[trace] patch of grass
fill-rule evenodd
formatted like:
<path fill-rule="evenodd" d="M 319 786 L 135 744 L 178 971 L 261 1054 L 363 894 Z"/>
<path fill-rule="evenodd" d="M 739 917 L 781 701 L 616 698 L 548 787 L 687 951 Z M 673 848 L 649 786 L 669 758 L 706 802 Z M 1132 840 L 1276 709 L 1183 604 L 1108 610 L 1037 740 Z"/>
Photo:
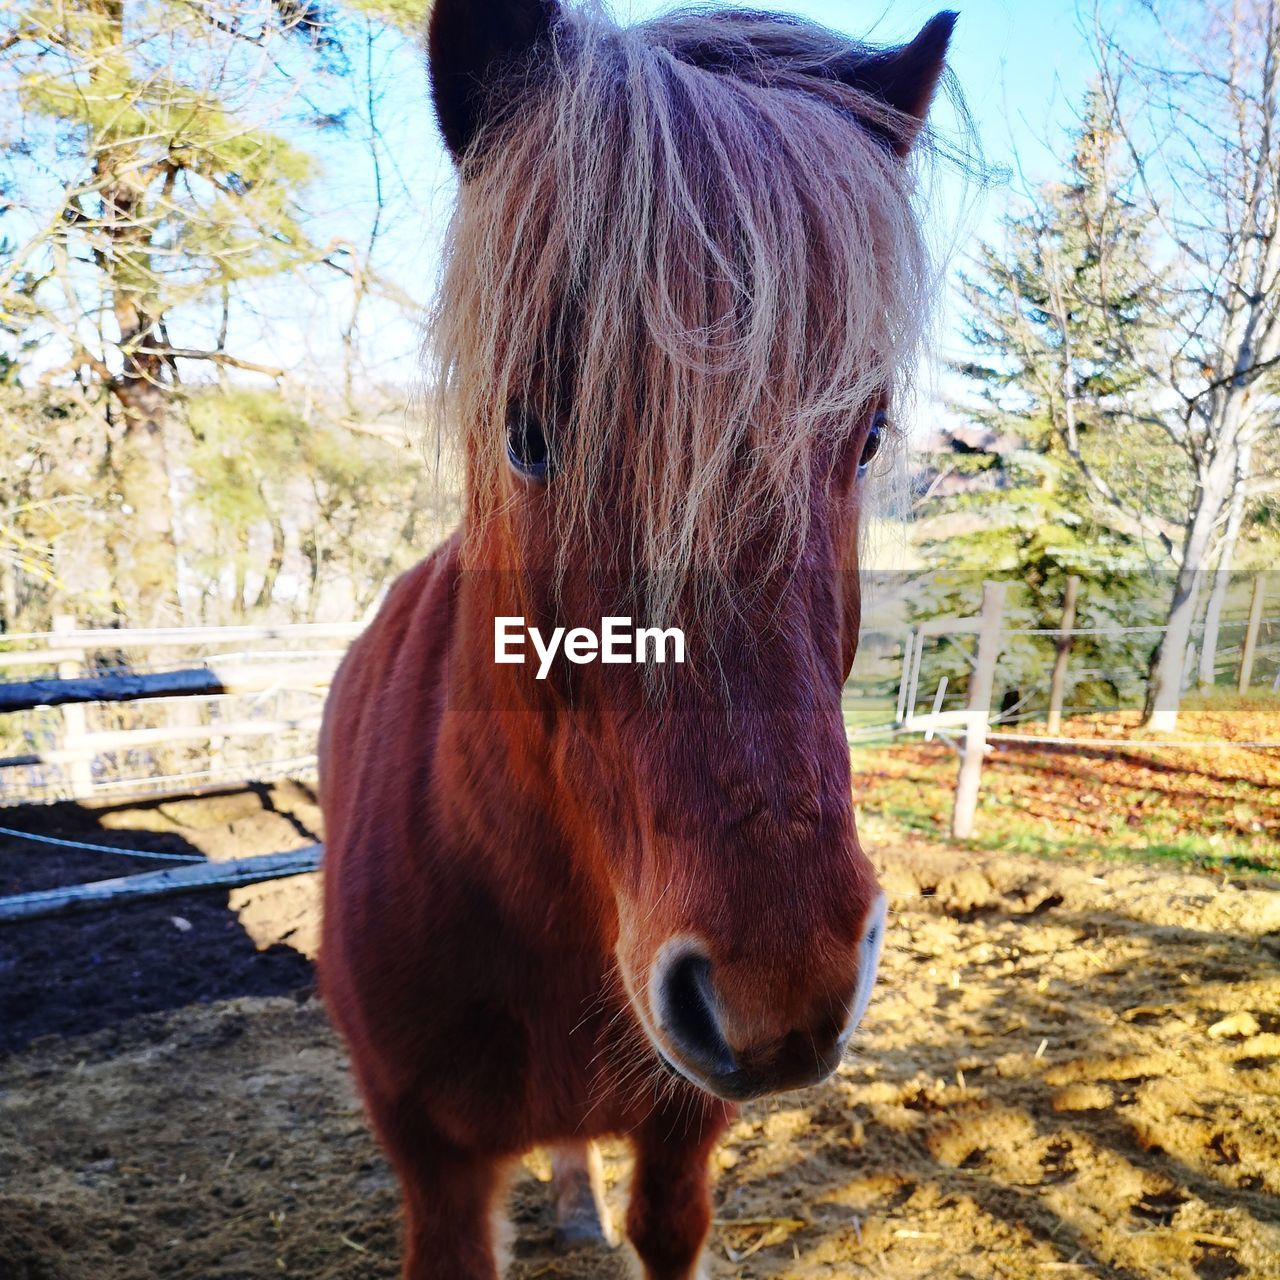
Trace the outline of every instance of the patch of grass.
<path fill-rule="evenodd" d="M 1057 859 L 1099 858 L 1167 862 L 1209 871 L 1280 872 L 1280 752 L 1235 747 L 1234 743 L 1280 738 L 1280 701 L 1215 696 L 1185 710 L 1179 728 L 1188 746 L 1150 748 L 1093 741 L 1078 747 L 1001 743 L 986 761 L 972 848 L 1022 852 Z M 956 755 L 945 744 L 900 740 L 886 744 L 855 744 L 853 751 L 854 794 L 859 810 L 906 834 L 947 838 L 958 763 Z M 1114 713 L 1070 722 L 1071 735 L 1088 739 L 1140 737 L 1133 713 Z M 1221 747 L 1196 746 L 1197 741 L 1221 742 Z"/>

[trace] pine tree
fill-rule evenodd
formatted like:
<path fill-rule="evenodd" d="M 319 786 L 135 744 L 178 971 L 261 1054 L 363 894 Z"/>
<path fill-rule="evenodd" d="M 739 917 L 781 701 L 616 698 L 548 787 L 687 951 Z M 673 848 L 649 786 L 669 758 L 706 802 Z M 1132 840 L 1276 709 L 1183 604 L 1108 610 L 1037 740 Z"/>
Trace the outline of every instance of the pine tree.
<path fill-rule="evenodd" d="M 1085 101 L 1066 179 L 1041 186 L 1027 206 L 1005 220 L 1002 242 L 982 244 L 961 282 L 970 357 L 956 366 L 968 393 L 951 407 L 963 424 L 931 460 L 935 490 L 921 501 L 922 532 L 931 563 L 952 572 L 931 608 L 969 612 L 977 608 L 983 576 L 1007 575 L 1018 584 L 1010 599 L 1010 617 L 1021 625 L 1055 627 L 1066 578 L 1077 573 L 1084 581 L 1080 626 L 1139 621 L 1153 615 L 1149 585 L 1130 572 L 1145 560 L 1143 547 L 1176 534 L 1165 441 L 1150 402 L 1159 391 L 1151 373 L 1159 358 L 1162 310 L 1170 305 L 1141 207 L 1129 198 L 1133 178 L 1102 94 L 1094 89 Z M 1023 688 L 1042 682 L 1052 657 L 1049 640 L 1006 655 L 1005 670 L 1019 667 Z M 1146 654 L 1085 646 L 1079 652 L 1084 666 L 1137 672 L 1146 666 Z M 1109 696 L 1131 697 L 1137 686 L 1132 677 L 1107 689 Z"/>
<path fill-rule="evenodd" d="M 0 128 L 0 215 L 13 230 L 0 241 L 0 319 L 21 359 L 44 381 L 71 376 L 104 414 L 106 477 L 116 508 L 107 546 L 121 611 L 142 624 L 167 619 L 175 611 L 176 573 L 169 454 L 176 383 L 184 366 L 280 372 L 237 354 L 227 321 L 247 285 L 330 258 L 333 248 L 312 243 L 303 230 L 300 201 L 317 169 L 314 157 L 267 124 L 316 116 L 300 83 L 342 58 L 321 13 L 306 0 L 195 5 L 178 0 L 5 0 L 0 13 L 0 93 L 15 109 Z"/>

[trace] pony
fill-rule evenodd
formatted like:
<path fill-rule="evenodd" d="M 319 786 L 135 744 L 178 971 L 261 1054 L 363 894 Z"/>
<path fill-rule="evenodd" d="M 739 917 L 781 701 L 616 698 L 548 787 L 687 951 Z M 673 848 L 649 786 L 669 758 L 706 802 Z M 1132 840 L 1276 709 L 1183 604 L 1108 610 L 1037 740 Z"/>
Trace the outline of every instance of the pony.
<path fill-rule="evenodd" d="M 625 1134 L 636 1157 L 625 1229 L 649 1280 L 687 1280 L 695 1274 L 711 1218 L 707 1158 L 740 1102 L 821 1082 L 836 1069 L 871 994 L 884 930 L 885 900 L 856 831 L 841 693 L 858 645 L 858 519 L 894 436 L 891 407 L 909 372 L 933 287 L 911 163 L 944 65 L 954 14 L 940 13 L 903 47 L 874 48 L 789 16 L 745 10 L 683 10 L 624 27 L 590 0 L 434 0 L 428 32 L 430 95 L 460 182 L 426 344 L 439 411 L 466 466 L 462 522 L 449 540 L 397 582 L 335 676 L 321 731 L 320 785 L 327 832 L 320 979 L 370 1118 L 403 1190 L 406 1278 L 490 1280 L 498 1274 L 490 1219 L 507 1165 L 533 1146 L 551 1147 L 561 1236 L 569 1241 L 610 1237 L 593 1139 Z M 561 648 L 544 680 L 529 665 L 495 662 L 495 625 L 514 616 L 549 632 L 619 616 L 682 629 L 689 655 L 684 666 L 579 665 Z"/>

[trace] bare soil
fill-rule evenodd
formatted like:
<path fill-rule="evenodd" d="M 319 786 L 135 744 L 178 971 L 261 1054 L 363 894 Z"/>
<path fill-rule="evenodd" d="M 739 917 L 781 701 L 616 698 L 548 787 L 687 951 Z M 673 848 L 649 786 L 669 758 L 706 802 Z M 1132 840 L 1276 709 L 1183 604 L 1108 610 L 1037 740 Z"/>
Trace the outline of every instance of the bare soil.
<path fill-rule="evenodd" d="M 0 927 L 0 1053 L 14 1050 L 41 1036 L 76 1034 L 115 1026 L 130 1016 L 235 996 L 284 994 L 313 987 L 310 961 L 286 940 L 282 928 L 260 949 L 229 905 L 227 895 L 198 892 L 117 906 L 112 909 Z M 291 783 L 198 797 L 89 808 L 62 803 L 39 808 L 0 808 L 0 826 L 73 841 L 169 855 L 202 855 L 215 862 L 249 853 L 283 850 L 318 840 L 319 810 L 308 788 Z M 0 896 L 174 867 L 175 863 L 30 842 L 0 834 Z"/>
<path fill-rule="evenodd" d="M 712 1280 L 876 1276 L 898 1280 L 1054 1277 L 1184 1280 L 1280 1277 L 1280 884 L 1124 864 L 1079 865 L 929 847 L 869 822 L 863 832 L 880 857 L 894 912 L 880 984 L 854 1055 L 828 1085 L 748 1108 L 717 1152 Z M 12 1051 L 0 1060 L 0 1275 L 6 1280 L 256 1280 L 275 1275 L 381 1280 L 397 1275 L 399 1221 L 395 1189 L 354 1098 L 342 1050 L 309 988 L 316 886 L 313 876 L 275 884 L 0 930 L 0 1034 Z M 6 809 L 2 825 L 155 849 L 196 849 L 214 858 L 282 849 L 314 839 L 319 819 L 307 790 L 290 786 L 110 810 Z M 608 1280 L 632 1274 L 627 1253 L 554 1252 L 545 1154 L 533 1152 L 516 1172 L 510 1197 L 512 1280 Z M 0 844 L 0 890 L 127 872 L 107 854 L 81 864 L 13 842 Z M 610 1197 L 620 1215 L 629 1171 L 624 1143 L 605 1148 Z"/>

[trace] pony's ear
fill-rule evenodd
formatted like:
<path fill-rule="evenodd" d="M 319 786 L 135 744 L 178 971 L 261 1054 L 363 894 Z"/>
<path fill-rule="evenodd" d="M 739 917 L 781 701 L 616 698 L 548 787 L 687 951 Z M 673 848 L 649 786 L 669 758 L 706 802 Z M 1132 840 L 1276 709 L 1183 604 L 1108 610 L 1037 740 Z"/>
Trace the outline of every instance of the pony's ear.
<path fill-rule="evenodd" d="M 444 141 L 456 161 L 467 153 L 480 130 L 512 108 L 520 86 L 510 85 L 511 94 L 503 94 L 503 73 L 529 59 L 548 38 L 559 11 L 557 0 L 434 0 L 429 20 L 427 38 L 432 97 Z"/>
<path fill-rule="evenodd" d="M 931 18 L 909 44 L 879 52 L 854 55 L 839 71 L 840 78 L 850 85 L 872 95 L 891 108 L 898 118 L 890 135 L 886 130 L 886 139 L 897 156 L 905 156 L 918 136 L 944 69 L 948 46 L 958 14 L 945 10 Z"/>

